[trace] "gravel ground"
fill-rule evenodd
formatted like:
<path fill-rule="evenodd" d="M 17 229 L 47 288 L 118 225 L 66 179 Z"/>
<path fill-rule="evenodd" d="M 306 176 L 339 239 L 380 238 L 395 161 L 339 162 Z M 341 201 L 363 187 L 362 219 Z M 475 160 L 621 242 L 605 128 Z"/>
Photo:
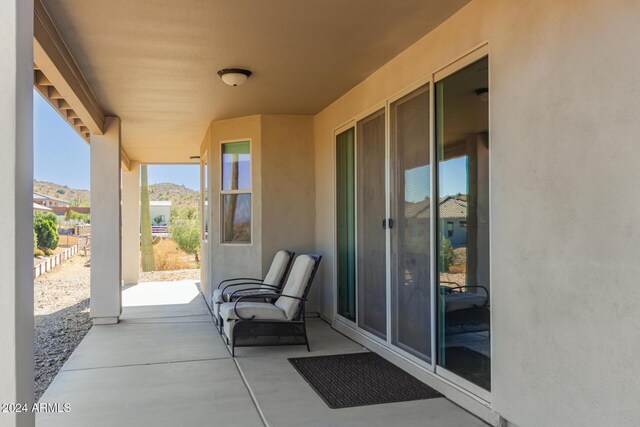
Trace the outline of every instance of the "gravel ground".
<path fill-rule="evenodd" d="M 89 292 L 90 272 L 89 268 L 84 266 L 86 258 L 80 253 L 57 268 L 35 279 L 34 290 L 35 337 L 34 342 L 35 364 L 35 397 L 37 401 L 44 392 L 60 369 L 90 328 L 92 324 L 89 318 Z"/>
<path fill-rule="evenodd" d="M 141 273 L 140 282 L 170 281 L 189 280 L 200 280 L 200 269 L 186 269 L 184 270 L 163 271 L 145 272 Z"/>
<path fill-rule="evenodd" d="M 92 326 L 89 316 L 90 268 L 85 266 L 86 258 L 80 253 L 55 269 L 34 280 L 34 309 L 35 335 L 34 342 L 35 364 L 35 397 L 37 402 L 71 354 Z M 140 282 L 184 280 L 200 280 L 200 269 L 191 270 L 163 271 L 141 273 Z"/>

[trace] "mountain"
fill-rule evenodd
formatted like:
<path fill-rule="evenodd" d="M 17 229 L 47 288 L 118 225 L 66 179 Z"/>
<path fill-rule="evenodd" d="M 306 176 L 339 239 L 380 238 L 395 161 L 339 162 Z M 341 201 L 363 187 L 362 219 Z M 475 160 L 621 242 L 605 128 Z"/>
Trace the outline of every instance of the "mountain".
<path fill-rule="evenodd" d="M 174 208 L 181 208 L 187 206 L 192 206 L 197 207 L 199 203 L 200 193 L 184 186 L 171 183 L 158 183 L 149 185 L 149 190 L 150 200 L 171 201 Z M 71 202 L 74 206 L 89 206 L 90 202 L 90 191 L 82 189 L 71 189 L 67 186 L 60 185 L 54 183 L 34 180 L 34 192 L 36 192 Z"/>
<path fill-rule="evenodd" d="M 173 208 L 180 208 L 188 206 L 192 206 L 197 207 L 199 204 L 200 193 L 184 186 L 171 183 L 159 183 L 155 184 L 149 185 L 149 192 L 150 200 L 157 200 L 162 201 L 171 200 Z"/>
<path fill-rule="evenodd" d="M 33 191 L 39 193 L 71 202 L 75 206 L 89 206 L 90 200 L 90 194 L 89 190 L 79 189 L 71 189 L 67 186 L 63 186 L 55 183 L 34 180 L 33 185 Z"/>

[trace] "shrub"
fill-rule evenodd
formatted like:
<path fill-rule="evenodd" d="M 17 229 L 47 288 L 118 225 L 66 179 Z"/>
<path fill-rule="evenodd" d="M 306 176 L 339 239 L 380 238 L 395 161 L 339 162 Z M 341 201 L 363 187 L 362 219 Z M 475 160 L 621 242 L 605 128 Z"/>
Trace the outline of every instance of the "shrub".
<path fill-rule="evenodd" d="M 441 235 L 440 240 L 440 266 L 441 272 L 449 272 L 450 266 L 456 262 L 456 254 L 450 240 Z"/>
<path fill-rule="evenodd" d="M 53 250 L 49 248 L 44 248 L 43 251 L 46 256 L 54 255 L 53 254 Z"/>
<path fill-rule="evenodd" d="M 171 239 L 176 242 L 176 243 L 182 251 L 195 256 L 196 261 L 198 261 L 198 254 L 200 247 L 200 230 L 199 221 L 196 219 L 176 219 L 171 221 L 171 225 L 169 229 L 171 235 Z"/>
<path fill-rule="evenodd" d="M 34 251 L 34 257 L 38 257 L 45 256 L 45 254 L 41 249 L 35 248 Z"/>
<path fill-rule="evenodd" d="M 66 215 L 66 219 L 69 220 L 76 220 L 82 223 L 89 223 L 90 221 L 90 215 L 88 214 L 77 212 L 72 210 L 68 210 Z"/>
<path fill-rule="evenodd" d="M 162 217 L 163 216 L 159 215 L 154 218 L 154 222 L 158 225 L 162 222 Z"/>
<path fill-rule="evenodd" d="M 449 273 L 456 274 L 466 274 L 466 248 L 462 247 L 460 248 L 454 249 L 454 261 L 449 267 Z"/>
<path fill-rule="evenodd" d="M 180 250 L 177 244 L 173 241 L 169 239 L 161 239 L 154 247 L 154 262 L 156 271 L 166 271 L 198 268 L 196 264 L 188 259 L 187 258 L 187 254 Z"/>
<path fill-rule="evenodd" d="M 37 242 L 37 246 L 41 248 L 55 249 L 58 245 L 59 239 L 57 228 L 57 216 L 53 213 L 48 213 L 44 214 L 40 213 L 34 216 L 34 231 L 36 235 Z"/>

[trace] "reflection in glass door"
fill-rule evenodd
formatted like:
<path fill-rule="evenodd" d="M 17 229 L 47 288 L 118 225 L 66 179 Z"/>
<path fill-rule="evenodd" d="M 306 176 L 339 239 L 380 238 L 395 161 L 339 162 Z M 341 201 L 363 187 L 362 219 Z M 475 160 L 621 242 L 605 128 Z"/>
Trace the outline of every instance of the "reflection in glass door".
<path fill-rule="evenodd" d="M 357 129 L 357 253 L 358 326 L 382 339 L 386 339 L 387 318 L 386 295 L 386 234 L 383 224 L 386 210 L 385 173 L 385 113 L 383 109 L 357 122 Z"/>
<path fill-rule="evenodd" d="M 431 197 L 430 190 L 429 97 L 428 86 L 424 86 L 390 104 L 391 126 L 391 201 L 393 225 L 391 229 L 392 255 L 391 261 L 392 275 L 392 338 L 392 343 L 406 351 L 428 362 L 431 360 L 431 322 L 430 213 Z"/>
<path fill-rule="evenodd" d="M 488 61 L 486 57 L 436 83 L 436 141 L 438 189 L 438 218 L 437 225 L 439 249 L 438 254 L 438 365 L 487 390 L 491 390 L 491 381 L 489 242 L 489 182 Z"/>

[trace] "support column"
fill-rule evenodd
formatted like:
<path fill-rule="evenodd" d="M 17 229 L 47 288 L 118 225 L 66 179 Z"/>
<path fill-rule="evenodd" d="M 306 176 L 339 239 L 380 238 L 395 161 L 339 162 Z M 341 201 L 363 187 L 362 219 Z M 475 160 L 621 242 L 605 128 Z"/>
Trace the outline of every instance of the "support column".
<path fill-rule="evenodd" d="M 125 285 L 137 284 L 139 280 L 140 268 L 140 167 L 139 163 L 131 160 L 130 171 L 122 170 L 122 278 Z"/>
<path fill-rule="evenodd" d="M 33 165 L 33 2 L 29 0 L 0 1 L 0 97 L 0 192 L 6 201 L 3 207 L 3 218 L 0 224 L 0 240 L 5 250 L 0 259 L 0 368 L 0 403 L 19 403 L 31 406 L 34 398 L 33 380 L 34 376 L 33 343 L 33 233 L 32 217 Z M 34 413 L 0 413 L 0 426 L 25 427 L 34 425 Z"/>
<path fill-rule="evenodd" d="M 121 132 L 120 119 L 116 117 L 105 117 L 105 130 L 103 135 L 91 135 L 90 149 L 91 165 L 91 268 L 90 315 L 95 324 L 114 324 L 118 322 L 121 311 L 121 237 L 120 150 Z"/>

